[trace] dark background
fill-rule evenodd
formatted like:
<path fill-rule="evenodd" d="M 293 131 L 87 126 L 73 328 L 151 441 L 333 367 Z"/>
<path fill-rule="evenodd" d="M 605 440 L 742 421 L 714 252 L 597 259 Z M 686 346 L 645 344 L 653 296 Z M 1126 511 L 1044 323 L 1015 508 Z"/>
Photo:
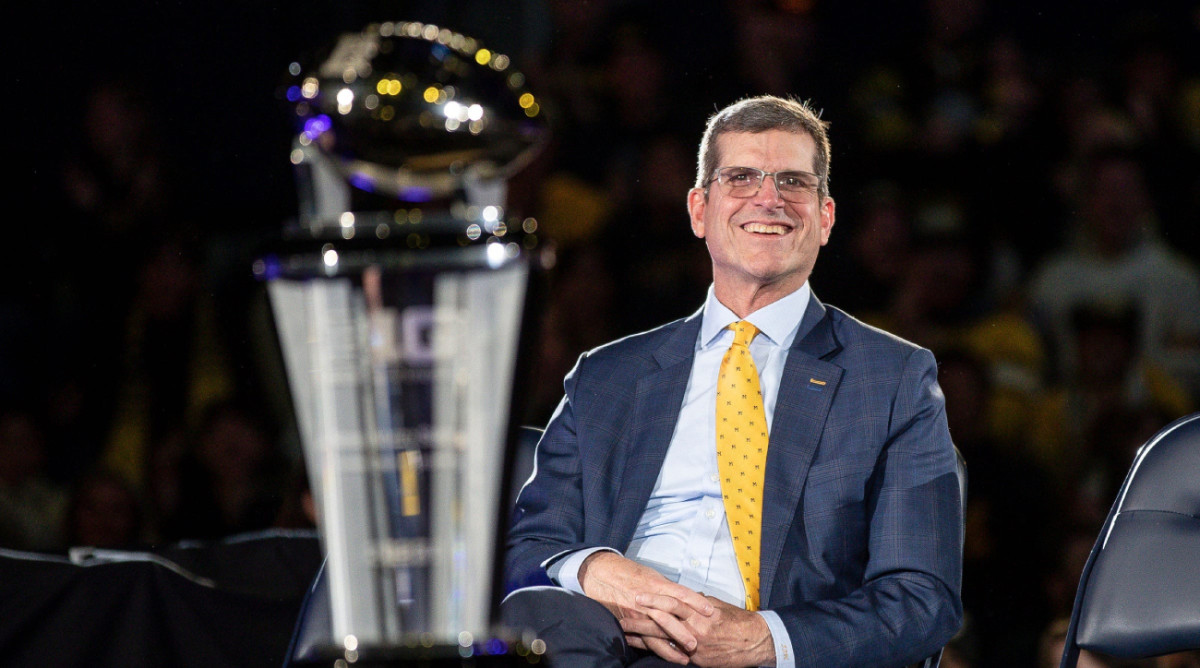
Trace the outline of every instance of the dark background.
<path fill-rule="evenodd" d="M 1177 356 L 1165 357 L 1142 327 L 1145 304 L 1193 289 L 1200 252 L 1200 5 L 1194 2 L 778 1 L 242 2 L 42 3 L 24 4 L 6 28 L 7 239 L 0 278 L 0 545 L 53 551 L 81 542 L 132 546 L 310 523 L 262 291 L 248 269 L 255 254 L 297 211 L 289 154 L 294 128 L 280 92 L 289 64 L 374 20 L 423 20 L 452 28 L 512 57 L 540 98 L 556 139 L 513 186 L 512 206 L 537 218 L 560 251 L 539 333 L 539 365 L 519 386 L 529 424 L 543 423 L 561 393 L 561 378 L 582 350 L 696 310 L 710 281 L 704 246 L 689 233 L 684 203 L 705 118 L 744 95 L 775 93 L 810 100 L 832 124 L 832 193 L 838 202 L 838 224 L 811 281 L 821 299 L 933 349 L 940 360 L 954 437 L 972 469 L 965 596 L 970 622 L 958 650 L 974 666 L 1031 665 L 1056 618 L 1068 611 L 1079 567 L 1135 447 L 1162 425 L 1195 409 L 1199 341 L 1184 329 L 1167 337 Z M 1113 263 L 1150 239 L 1166 258 L 1124 294 L 1081 297 L 1058 329 L 1044 302 L 1046 268 L 1065 256 Z M 1098 253 L 1087 224 L 1107 210 L 1128 221 L 1134 235 Z M 1090 179 L 1114 163 L 1110 182 Z"/>

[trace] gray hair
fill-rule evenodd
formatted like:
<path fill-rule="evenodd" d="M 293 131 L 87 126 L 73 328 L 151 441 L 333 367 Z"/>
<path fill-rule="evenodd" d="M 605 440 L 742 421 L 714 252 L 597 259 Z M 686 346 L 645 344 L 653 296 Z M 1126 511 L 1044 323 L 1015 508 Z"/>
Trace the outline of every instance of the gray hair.
<path fill-rule="evenodd" d="M 797 134 L 807 134 L 814 140 L 816 151 L 814 158 L 814 172 L 820 179 L 819 194 L 823 198 L 829 195 L 828 185 L 830 156 L 830 144 L 827 133 L 828 124 L 805 102 L 773 96 L 761 96 L 739 100 L 719 111 L 710 118 L 700 144 L 697 175 L 695 187 L 706 188 L 719 164 L 717 137 L 729 133 L 758 133 L 773 130 L 782 130 Z"/>

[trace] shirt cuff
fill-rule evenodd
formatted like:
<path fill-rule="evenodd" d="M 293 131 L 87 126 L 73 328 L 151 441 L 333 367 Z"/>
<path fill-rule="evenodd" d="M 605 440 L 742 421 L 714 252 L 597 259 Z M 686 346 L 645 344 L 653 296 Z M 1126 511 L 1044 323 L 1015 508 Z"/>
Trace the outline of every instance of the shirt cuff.
<path fill-rule="evenodd" d="M 775 648 L 776 668 L 795 668 L 795 658 L 791 646 L 790 637 L 779 615 L 772 611 L 766 610 L 757 612 L 766 622 L 772 635 Z"/>
<path fill-rule="evenodd" d="M 593 547 L 563 554 L 552 563 L 545 565 L 546 571 L 551 580 L 568 591 L 580 594 L 584 593 L 578 579 L 579 570 L 586 558 L 592 554 L 601 551 L 618 552 L 610 548 L 604 547 Z"/>

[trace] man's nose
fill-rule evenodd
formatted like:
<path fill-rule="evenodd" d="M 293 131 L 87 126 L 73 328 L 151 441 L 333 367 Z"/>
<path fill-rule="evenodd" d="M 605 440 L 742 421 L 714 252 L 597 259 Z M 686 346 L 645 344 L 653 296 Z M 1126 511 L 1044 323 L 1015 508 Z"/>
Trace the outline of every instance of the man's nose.
<path fill-rule="evenodd" d="M 764 175 L 763 180 L 757 193 L 755 194 L 754 201 L 765 206 L 779 206 L 783 201 L 774 175 Z"/>

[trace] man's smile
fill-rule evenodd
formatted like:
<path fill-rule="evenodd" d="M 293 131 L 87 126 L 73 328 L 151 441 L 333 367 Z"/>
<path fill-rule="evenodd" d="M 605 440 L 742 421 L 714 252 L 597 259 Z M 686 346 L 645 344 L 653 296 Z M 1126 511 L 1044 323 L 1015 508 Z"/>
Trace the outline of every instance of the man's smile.
<path fill-rule="evenodd" d="M 769 223 L 761 222 L 749 222 L 740 226 L 744 231 L 757 234 L 774 235 L 784 235 L 793 230 L 793 225 L 782 222 L 773 222 Z"/>

